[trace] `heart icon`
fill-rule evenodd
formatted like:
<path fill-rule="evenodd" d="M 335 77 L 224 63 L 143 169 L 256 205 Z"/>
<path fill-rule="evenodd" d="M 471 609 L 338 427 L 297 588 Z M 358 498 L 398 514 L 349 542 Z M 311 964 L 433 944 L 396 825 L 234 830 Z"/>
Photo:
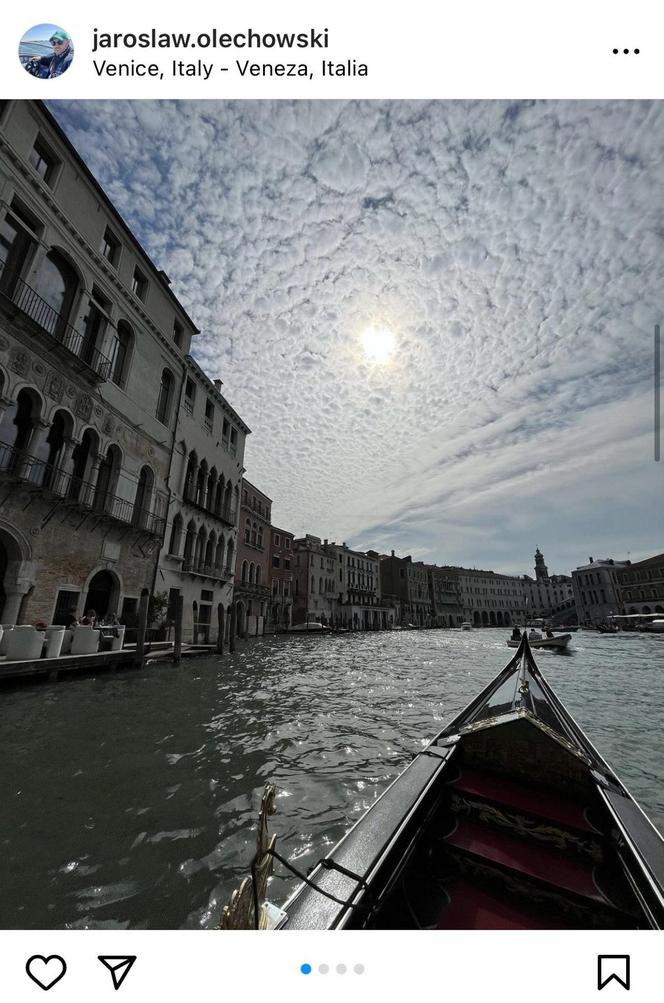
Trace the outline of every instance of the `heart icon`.
<path fill-rule="evenodd" d="M 26 967 L 26 972 L 31 979 L 45 991 L 49 990 L 65 975 L 67 968 L 65 960 L 60 955 L 52 955 L 47 957 L 40 955 L 34 955 L 27 960 Z"/>

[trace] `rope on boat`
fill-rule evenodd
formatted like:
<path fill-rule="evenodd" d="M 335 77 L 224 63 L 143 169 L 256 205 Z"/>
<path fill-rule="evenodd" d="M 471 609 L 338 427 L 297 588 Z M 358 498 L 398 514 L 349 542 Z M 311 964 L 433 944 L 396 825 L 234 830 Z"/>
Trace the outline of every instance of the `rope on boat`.
<path fill-rule="evenodd" d="M 264 855 L 271 855 L 305 884 L 337 904 L 349 908 L 369 913 L 373 911 L 373 907 L 359 903 L 354 903 L 349 899 L 343 900 L 324 890 L 282 856 L 273 848 L 268 847 Z M 329 871 L 334 870 L 355 881 L 359 887 L 363 888 L 368 895 L 372 894 L 366 879 L 328 858 L 322 858 L 309 869 L 309 874 L 319 866 Z M 259 910 L 255 878 L 255 871 L 258 861 L 256 856 L 251 864 L 252 878 L 254 889 L 254 913 L 256 928 L 258 928 L 259 916 Z"/>

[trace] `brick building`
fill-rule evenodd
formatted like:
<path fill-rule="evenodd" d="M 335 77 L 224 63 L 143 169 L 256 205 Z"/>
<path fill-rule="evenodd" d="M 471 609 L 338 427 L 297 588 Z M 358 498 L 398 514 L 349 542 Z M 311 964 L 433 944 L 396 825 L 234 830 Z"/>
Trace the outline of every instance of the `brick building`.
<path fill-rule="evenodd" d="M 263 634 L 271 594 L 270 583 L 270 567 L 271 499 L 246 479 L 242 483 L 239 525 L 239 534 L 235 581 L 235 593 L 238 634 L 254 636 Z"/>

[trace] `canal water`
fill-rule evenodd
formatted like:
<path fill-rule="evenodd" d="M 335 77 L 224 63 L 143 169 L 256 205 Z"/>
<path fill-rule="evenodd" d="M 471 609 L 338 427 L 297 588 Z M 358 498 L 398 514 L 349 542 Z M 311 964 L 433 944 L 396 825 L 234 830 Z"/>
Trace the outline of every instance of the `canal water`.
<path fill-rule="evenodd" d="M 0 844 L 4 874 L 0 905 L 0 926 L 7 928 L 204 928 L 216 925 L 222 905 L 247 872 L 253 849 L 255 816 L 265 781 L 278 784 L 277 814 L 271 819 L 280 851 L 304 871 L 329 850 L 430 737 L 508 662 L 505 629 L 466 632 L 437 630 L 314 637 L 277 637 L 244 643 L 232 656 L 184 661 L 179 667 L 155 665 L 140 673 L 126 672 L 0 692 L 0 743 L 1 781 Z M 664 636 L 578 634 L 573 636 L 573 655 L 538 654 L 538 663 L 564 703 L 656 824 L 664 832 Z M 295 885 L 295 879 L 278 877 L 271 884 L 270 898 L 281 903 Z"/>

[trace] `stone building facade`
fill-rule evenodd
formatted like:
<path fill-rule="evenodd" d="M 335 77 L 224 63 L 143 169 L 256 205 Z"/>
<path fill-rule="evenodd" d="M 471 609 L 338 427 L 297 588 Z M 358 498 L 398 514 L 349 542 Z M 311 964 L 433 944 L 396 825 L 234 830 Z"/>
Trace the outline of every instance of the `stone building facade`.
<path fill-rule="evenodd" d="M 611 615 L 618 614 L 621 609 L 621 600 L 618 581 L 618 572 L 630 566 L 630 561 L 617 561 L 611 558 L 595 560 L 591 557 L 587 565 L 577 567 L 572 573 L 572 582 L 579 623 L 586 626 L 593 626 L 605 623 Z"/>
<path fill-rule="evenodd" d="M 153 264 L 44 106 L 38 102 L 2 102 L 0 114 L 0 605 L 2 622 L 60 622 L 67 614 L 94 607 L 98 614 L 115 611 L 131 623 L 142 588 L 152 589 L 167 517 L 168 477 L 178 403 L 184 376 L 184 358 L 197 329 L 169 288 L 168 277 Z"/>
<path fill-rule="evenodd" d="M 307 533 L 304 537 L 294 539 L 293 544 L 295 556 L 295 589 L 293 615 L 294 624 L 316 621 L 329 625 L 335 622 L 342 585 L 337 579 L 338 574 L 336 553 L 331 549 L 328 542 Z"/>
<path fill-rule="evenodd" d="M 246 479 L 242 482 L 240 510 L 238 548 L 235 579 L 236 629 L 241 636 L 263 635 L 271 595 L 270 582 L 270 544 L 272 500 Z"/>
<path fill-rule="evenodd" d="M 621 606 L 620 612 L 627 615 L 642 614 L 664 614 L 664 553 L 650 558 L 629 564 L 618 570 L 616 574 L 619 598 Z"/>
<path fill-rule="evenodd" d="M 168 598 L 168 621 L 172 624 L 177 595 L 183 596 L 183 640 L 196 643 L 211 643 L 218 638 L 220 605 L 223 636 L 227 636 L 238 545 L 237 541 L 245 442 L 249 429 L 221 393 L 222 380 L 211 381 L 190 356 L 185 361 L 185 376 L 178 415 L 169 483 L 171 494 L 166 533 L 159 564 L 155 590 L 165 592 Z"/>

